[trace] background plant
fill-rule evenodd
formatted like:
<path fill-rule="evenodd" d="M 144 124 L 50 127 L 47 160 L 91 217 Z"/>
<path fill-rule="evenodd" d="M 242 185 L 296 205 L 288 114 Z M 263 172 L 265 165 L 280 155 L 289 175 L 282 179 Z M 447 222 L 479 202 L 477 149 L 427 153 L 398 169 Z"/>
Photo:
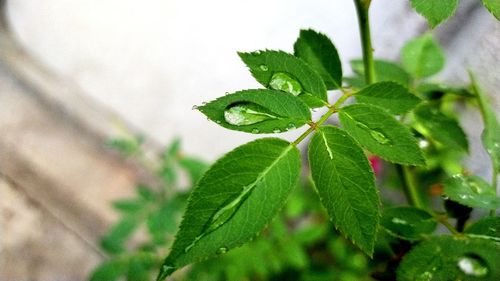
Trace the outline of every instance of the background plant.
<path fill-rule="evenodd" d="M 356 272 L 344 278 L 370 278 L 389 280 L 500 280 L 500 271 L 496 265 L 500 255 L 500 220 L 494 213 L 500 205 L 496 190 L 500 159 L 500 126 L 475 77 L 471 73 L 471 85 L 457 87 L 433 83 L 429 79 L 444 67 L 445 59 L 443 53 L 430 34 L 411 40 L 402 48 L 400 64 L 373 58 L 368 15 L 370 1 L 355 1 L 359 22 L 364 59 L 351 61 L 354 77 L 344 77 L 338 54 L 333 43 L 324 35 L 312 30 L 302 30 L 294 46 L 294 54 L 270 50 L 238 54 L 254 76 L 265 88 L 238 91 L 197 107 L 211 120 L 226 128 L 255 134 L 284 132 L 306 126 L 310 127 L 293 142 L 272 138 L 263 138 L 238 147 L 214 163 L 198 181 L 188 200 L 183 219 L 158 276 L 159 281 L 185 265 L 219 255 L 218 264 L 207 261 L 196 264 L 188 275 L 195 279 L 227 280 L 280 278 L 303 280 L 318 280 L 317 274 L 324 274 L 324 280 L 341 279 L 342 273 L 328 271 L 328 263 L 337 265 L 338 248 L 328 252 L 331 241 L 343 241 L 338 245 L 350 249 L 338 235 L 342 235 L 368 257 L 375 257 L 371 262 L 364 258 Z M 484 121 L 483 143 L 491 158 L 492 178 L 489 182 L 468 172 L 460 161 L 468 152 L 468 140 L 458 121 L 456 104 L 478 105 Z M 310 225 L 326 228 L 325 234 L 316 236 L 313 242 L 327 241 L 316 250 L 293 234 L 301 231 L 287 211 L 294 198 L 299 198 L 310 207 L 299 212 L 298 218 L 304 219 L 308 211 L 324 219 Z M 411 0 L 412 5 L 434 27 L 453 14 L 459 1 Z M 302 162 L 297 145 L 308 137 L 312 135 L 308 148 L 308 164 L 311 174 L 309 186 L 317 193 L 320 203 L 308 197 L 314 192 L 301 186 L 297 196 L 293 191 L 300 182 Z M 378 186 L 386 187 L 392 186 L 401 190 L 409 203 L 404 206 L 381 197 Z M 377 183 L 366 153 L 385 160 L 384 175 Z M 157 255 L 140 253 L 143 268 L 152 269 L 158 264 Z M 124 260 L 121 273 L 138 272 L 132 266 L 134 258 L 120 256 L 118 260 Z M 313 253 L 325 253 L 325 270 L 317 270 Z M 311 109 L 326 107 L 328 111 L 315 122 L 311 117 Z M 482 1 L 498 19 L 500 6 L 494 1 Z M 119 226 L 126 230 L 133 228 L 118 224 L 104 240 L 111 244 L 121 240 L 113 236 L 113 230 Z M 338 230 L 338 234 L 331 234 L 324 222 L 326 216 Z M 280 253 L 273 263 L 258 263 L 274 253 Z M 158 215 L 159 223 L 173 222 L 167 213 Z M 483 218 L 475 222 L 469 222 L 473 208 Z M 336 91 L 341 95 L 331 103 L 327 91 Z M 101 281 L 99 274 L 110 272 L 101 268 L 93 276 Z M 449 232 L 435 232 L 439 223 Z M 317 206 L 321 204 L 326 210 L 327 216 Z M 262 238 L 253 240 L 265 228 Z M 355 250 L 348 255 L 358 255 Z"/>

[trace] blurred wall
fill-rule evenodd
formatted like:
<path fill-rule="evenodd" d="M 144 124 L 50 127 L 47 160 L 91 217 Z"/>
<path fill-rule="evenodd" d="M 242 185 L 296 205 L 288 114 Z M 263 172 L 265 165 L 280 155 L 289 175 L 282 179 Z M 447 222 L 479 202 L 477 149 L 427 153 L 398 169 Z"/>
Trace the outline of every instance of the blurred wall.
<path fill-rule="evenodd" d="M 211 159 L 256 136 L 228 131 L 210 122 L 200 113 L 192 110 L 192 106 L 236 90 L 260 87 L 253 79 L 237 55 L 235 51 L 250 51 L 267 48 L 291 51 L 300 29 L 310 27 L 328 34 L 337 45 L 346 69 L 348 60 L 361 56 L 355 11 L 352 1 L 310 0 L 263 0 L 243 1 L 221 0 L 210 1 L 120 0 L 91 0 L 83 1 L 49 0 L 41 1 L 17 0 L 7 2 L 7 14 L 14 34 L 27 51 L 57 74 L 73 81 L 89 96 L 110 108 L 161 143 L 166 143 L 175 136 L 182 136 L 186 151 Z M 383 57 L 396 58 L 402 43 L 420 32 L 425 25 L 422 19 L 409 9 L 407 1 L 374 0 L 372 15 L 376 54 Z M 303 130 L 286 134 L 291 140 Z"/>

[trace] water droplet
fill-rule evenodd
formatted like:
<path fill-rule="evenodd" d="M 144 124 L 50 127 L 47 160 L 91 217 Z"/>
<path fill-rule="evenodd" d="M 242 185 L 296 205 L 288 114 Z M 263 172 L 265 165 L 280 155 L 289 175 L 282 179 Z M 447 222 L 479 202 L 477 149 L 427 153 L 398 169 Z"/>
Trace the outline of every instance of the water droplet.
<path fill-rule="evenodd" d="M 275 114 L 267 110 L 263 107 L 256 104 L 250 103 L 239 103 L 228 106 L 224 112 L 224 117 L 227 123 L 238 126 L 249 125 L 254 124 L 270 119 L 274 119 L 278 118 Z"/>
<path fill-rule="evenodd" d="M 425 148 L 429 147 L 429 142 L 426 140 L 423 139 L 419 141 L 419 146 L 421 149 L 425 149 Z"/>
<path fill-rule="evenodd" d="M 258 134 L 260 132 L 259 129 L 255 128 L 254 129 L 253 128 L 251 132 L 254 134 Z"/>
<path fill-rule="evenodd" d="M 433 274 L 431 272 L 427 271 L 418 276 L 415 280 L 418 281 L 431 281 L 433 276 Z"/>
<path fill-rule="evenodd" d="M 216 121 L 217 124 L 221 124 L 221 121 L 219 120 Z"/>
<path fill-rule="evenodd" d="M 287 127 L 287 130 L 292 130 L 296 129 L 296 127 L 294 123 L 289 123 Z"/>
<path fill-rule="evenodd" d="M 228 250 L 228 248 L 226 247 L 221 247 L 217 250 L 216 254 L 218 255 L 225 254 Z"/>
<path fill-rule="evenodd" d="M 459 259 L 457 264 L 461 271 L 465 273 L 466 275 L 478 277 L 483 277 L 487 275 L 489 270 L 488 269 L 485 262 L 479 257 L 475 256 L 466 256 L 459 258 Z"/>
<path fill-rule="evenodd" d="M 268 71 L 269 69 L 267 65 L 262 64 L 262 65 L 259 66 L 259 68 L 263 71 Z"/>
<path fill-rule="evenodd" d="M 399 219 L 401 218 L 393 217 L 391 221 L 395 224 L 408 225 L 408 222 L 405 220 Z"/>
<path fill-rule="evenodd" d="M 275 128 L 273 131 L 273 133 L 279 133 L 282 131 L 278 128 Z"/>
<path fill-rule="evenodd" d="M 359 122 L 356 121 L 356 125 L 364 130 L 369 132 L 370 136 L 378 142 L 378 143 L 383 144 L 389 144 L 392 142 L 391 141 L 385 134 L 381 132 L 376 129 L 373 129 L 367 126 L 366 124 Z"/>
<path fill-rule="evenodd" d="M 197 110 L 199 107 L 197 105 L 193 105 L 192 108 L 192 110 Z"/>
<path fill-rule="evenodd" d="M 269 84 L 270 87 L 276 90 L 279 90 L 287 92 L 297 96 L 302 93 L 302 87 L 300 83 L 285 73 L 278 72 L 273 75 Z"/>
<path fill-rule="evenodd" d="M 158 276 L 158 280 L 162 280 L 166 278 L 168 276 L 177 269 L 176 268 L 176 267 L 171 265 L 165 264 L 164 266 L 163 264 L 161 271 L 160 276 Z"/>

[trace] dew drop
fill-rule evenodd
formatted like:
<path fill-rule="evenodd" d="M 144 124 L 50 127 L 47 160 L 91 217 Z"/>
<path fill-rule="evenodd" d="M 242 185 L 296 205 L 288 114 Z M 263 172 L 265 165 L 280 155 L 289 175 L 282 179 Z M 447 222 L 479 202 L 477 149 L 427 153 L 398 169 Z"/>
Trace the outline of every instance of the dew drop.
<path fill-rule="evenodd" d="M 481 258 L 474 256 L 466 256 L 459 258 L 457 265 L 462 272 L 469 276 L 482 277 L 483 277 L 487 275 L 489 270 L 485 263 Z"/>
<path fill-rule="evenodd" d="M 431 272 L 427 271 L 418 276 L 415 280 L 418 281 L 431 281 L 433 277 L 433 274 Z"/>
<path fill-rule="evenodd" d="M 258 134 L 260 132 L 259 129 L 255 128 L 254 129 L 253 128 L 251 132 L 254 134 Z"/>
<path fill-rule="evenodd" d="M 268 71 L 269 69 L 267 65 L 262 64 L 262 65 L 259 66 L 260 70 L 264 71 Z"/>
<path fill-rule="evenodd" d="M 250 103 L 237 103 L 228 106 L 224 112 L 224 117 L 227 123 L 237 126 L 241 126 L 255 124 L 266 120 L 279 118 L 275 114 L 267 110 L 263 107 L 256 104 Z"/>
<path fill-rule="evenodd" d="M 229 92 L 225 92 L 224 95 L 227 95 L 225 96 L 229 95 Z"/>
<path fill-rule="evenodd" d="M 297 96 L 303 92 L 302 87 L 300 83 L 296 80 L 291 77 L 287 74 L 285 73 L 280 72 L 273 74 L 273 75 L 269 84 L 269 85 L 272 89 L 284 91 L 292 94 L 296 96 Z"/>
<path fill-rule="evenodd" d="M 217 124 L 221 124 L 221 121 L 219 120 L 216 121 Z"/>
<path fill-rule="evenodd" d="M 405 220 L 399 219 L 401 218 L 393 217 L 391 221 L 395 224 L 408 225 L 408 222 Z"/>
<path fill-rule="evenodd" d="M 292 130 L 296 129 L 296 127 L 294 123 L 289 123 L 287 127 L 287 130 Z"/>
<path fill-rule="evenodd" d="M 370 136 L 378 142 L 378 143 L 383 144 L 391 144 L 391 140 L 383 133 L 375 129 L 373 129 L 369 127 L 365 124 L 360 122 L 356 122 L 356 125 L 361 128 L 368 132 L 369 132 Z"/>
<path fill-rule="evenodd" d="M 220 247 L 216 252 L 217 255 L 220 255 L 225 254 L 228 250 L 228 248 L 226 247 Z"/>
<path fill-rule="evenodd" d="M 282 131 L 278 128 L 275 128 L 273 131 L 273 133 L 279 133 Z"/>

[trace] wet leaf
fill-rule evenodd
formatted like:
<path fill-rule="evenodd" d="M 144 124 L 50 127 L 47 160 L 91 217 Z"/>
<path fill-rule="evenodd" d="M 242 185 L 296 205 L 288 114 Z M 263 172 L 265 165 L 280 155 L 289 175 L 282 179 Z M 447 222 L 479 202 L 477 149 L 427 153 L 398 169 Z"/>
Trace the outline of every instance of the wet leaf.
<path fill-rule="evenodd" d="M 438 44 L 436 43 L 431 34 L 425 34 L 425 35 L 409 41 L 405 44 L 401 51 L 401 61 L 404 68 L 416 78 L 423 78 L 431 76 L 441 71 L 445 63 L 445 58 L 443 52 Z M 431 0 L 438 2 L 442 0 Z"/>
<path fill-rule="evenodd" d="M 158 280 L 162 280 L 177 269 L 190 263 L 203 260 L 242 245 L 258 234 L 270 221 L 277 212 L 284 204 L 293 187 L 297 185 L 300 173 L 300 155 L 297 148 L 284 140 L 269 138 L 265 138 L 242 145 L 219 159 L 203 176 L 190 196 L 185 214 L 170 253 L 163 264 Z"/>
<path fill-rule="evenodd" d="M 483 218 L 466 228 L 465 233 L 469 234 L 482 235 L 490 237 L 495 238 L 495 240 L 500 241 L 500 217 L 486 217 L 484 218 Z"/>
<path fill-rule="evenodd" d="M 392 207 L 384 210 L 381 225 L 390 233 L 396 237 L 411 241 L 416 240 L 420 240 L 424 236 L 432 234 L 435 230 L 437 226 L 437 223 L 429 213 L 420 209 L 412 207 Z"/>
<path fill-rule="evenodd" d="M 294 84 L 297 83 L 301 86 L 301 93 L 297 95 L 311 107 L 323 107 L 327 101 L 326 87 L 320 75 L 304 61 L 290 54 L 280 51 L 275 51 L 267 50 L 248 53 L 239 53 L 240 57 L 249 68 L 256 80 L 264 86 L 270 88 L 274 85 L 285 85 L 284 89 L 295 88 L 281 82 L 277 83 L 273 78 L 283 80 L 283 74 L 295 81 L 290 83 Z M 280 74 L 281 77 L 276 77 L 276 74 Z"/>
<path fill-rule="evenodd" d="M 371 152 L 389 161 L 402 164 L 413 165 L 424 165 L 425 161 L 421 151 L 417 144 L 416 140 L 405 126 L 399 123 L 395 118 L 384 111 L 384 110 L 377 107 L 363 104 L 355 104 L 341 108 L 339 112 L 339 117 L 342 125 L 345 129 L 354 139 Z"/>
<path fill-rule="evenodd" d="M 402 114 L 408 112 L 420 103 L 421 99 L 410 93 L 408 89 L 395 82 L 379 82 L 366 87 L 355 94 L 356 100 L 361 103 L 369 104 L 381 107 L 391 114 Z"/>
<path fill-rule="evenodd" d="M 264 89 L 257 89 L 255 90 L 246 90 L 223 96 L 217 99 L 197 108 L 211 120 L 224 127 L 233 130 L 254 133 L 278 133 L 297 128 L 302 126 L 311 120 L 311 114 L 309 109 L 306 104 L 292 94 L 280 91 Z"/>
<path fill-rule="evenodd" d="M 500 199 L 496 195 L 496 191 L 491 185 L 481 178 L 477 176 L 470 176 L 456 175 L 448 179 L 444 184 L 444 194 L 452 200 L 464 205 L 474 208 L 495 209 L 500 207 Z"/>

